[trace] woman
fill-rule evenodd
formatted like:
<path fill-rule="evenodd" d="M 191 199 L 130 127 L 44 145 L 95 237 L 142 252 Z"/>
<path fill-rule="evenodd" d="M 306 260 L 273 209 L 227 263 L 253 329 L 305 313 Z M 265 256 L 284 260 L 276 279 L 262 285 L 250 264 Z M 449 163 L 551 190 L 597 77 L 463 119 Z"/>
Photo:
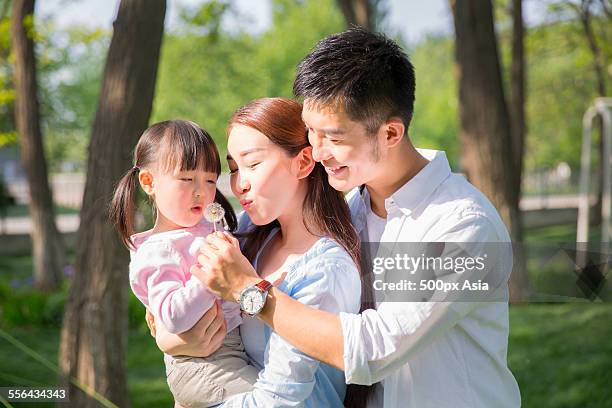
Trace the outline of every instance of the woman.
<path fill-rule="evenodd" d="M 284 270 L 287 274 L 278 288 L 303 303 L 332 312 L 358 312 L 360 308 L 359 239 L 350 221 L 350 213 L 342 194 L 333 189 L 328 183 L 324 168 L 312 158 L 312 148 L 308 143 L 306 130 L 301 118 L 301 104 L 284 98 L 267 98 L 254 101 L 239 109 L 231 118 L 228 128 L 228 162 L 230 169 L 232 190 L 245 210 L 239 221 L 239 229 L 243 253 L 261 277 L 265 278 Z M 253 365 L 261 370 L 253 391 L 239 395 L 227 401 L 224 406 L 289 406 L 302 405 L 315 407 L 342 406 L 346 389 L 343 373 L 303 354 L 281 338 L 256 318 L 247 318 L 240 328 L 243 342 Z M 157 343 L 167 352 L 174 352 L 172 338 L 160 333 Z"/>

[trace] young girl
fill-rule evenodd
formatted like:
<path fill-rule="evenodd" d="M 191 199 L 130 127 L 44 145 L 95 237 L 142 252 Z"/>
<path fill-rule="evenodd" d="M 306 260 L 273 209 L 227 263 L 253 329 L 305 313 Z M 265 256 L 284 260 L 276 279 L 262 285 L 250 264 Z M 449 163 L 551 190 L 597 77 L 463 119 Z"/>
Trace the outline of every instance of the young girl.
<path fill-rule="evenodd" d="M 174 120 L 154 124 L 143 133 L 135 149 L 133 166 L 120 181 L 113 198 L 111 216 L 124 243 L 132 253 L 129 270 L 130 284 L 133 292 L 155 318 L 156 324 L 161 324 L 171 333 L 178 334 L 191 329 L 207 310 L 215 306 L 216 298 L 188 270 L 197 262 L 198 250 L 206 236 L 214 230 L 213 225 L 202 218 L 208 205 L 215 201 L 223 207 L 231 230 L 236 229 L 236 217 L 229 203 L 216 188 L 216 182 L 221 170 L 218 150 L 209 134 L 191 121 Z M 233 395 L 251 390 L 258 372 L 248 362 L 237 327 L 241 322 L 240 309 L 235 303 L 226 302 L 222 304 L 228 332 L 222 347 L 209 357 L 164 355 L 168 383 L 177 404 L 187 407 L 206 407 L 220 403 Z M 137 183 L 153 202 L 156 220 L 152 230 L 134 234 L 134 209 Z"/>

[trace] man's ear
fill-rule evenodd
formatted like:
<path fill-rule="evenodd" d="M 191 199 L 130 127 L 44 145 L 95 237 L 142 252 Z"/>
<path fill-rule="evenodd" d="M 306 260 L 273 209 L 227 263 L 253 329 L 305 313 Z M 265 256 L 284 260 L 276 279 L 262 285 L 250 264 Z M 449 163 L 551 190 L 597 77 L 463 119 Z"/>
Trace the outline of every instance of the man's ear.
<path fill-rule="evenodd" d="M 302 179 L 309 176 L 313 170 L 316 163 L 312 155 L 312 146 L 308 146 L 303 149 L 298 154 L 296 158 L 298 165 L 298 179 Z"/>
<path fill-rule="evenodd" d="M 139 183 L 141 187 L 146 194 L 150 196 L 154 195 L 153 174 L 149 170 L 145 169 L 140 169 L 138 176 Z"/>
<path fill-rule="evenodd" d="M 385 144 L 387 148 L 393 147 L 399 144 L 403 140 L 405 132 L 405 127 L 401 119 L 396 117 L 392 117 L 386 121 L 383 127 L 385 131 Z"/>

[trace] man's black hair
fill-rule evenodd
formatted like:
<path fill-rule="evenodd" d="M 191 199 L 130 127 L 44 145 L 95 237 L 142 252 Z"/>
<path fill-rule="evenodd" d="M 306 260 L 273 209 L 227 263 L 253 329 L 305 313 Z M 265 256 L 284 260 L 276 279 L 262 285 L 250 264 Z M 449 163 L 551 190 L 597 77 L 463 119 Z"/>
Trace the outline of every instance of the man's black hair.
<path fill-rule="evenodd" d="M 397 43 L 382 34 L 370 32 L 361 28 L 354 27 L 346 31 L 326 37 L 318 43 L 315 47 L 299 64 L 293 88 L 294 95 L 311 101 L 320 106 L 342 108 L 352 120 L 364 123 L 368 132 L 373 134 L 390 117 L 400 117 L 407 130 L 413 115 L 415 84 L 414 69 L 407 56 Z"/>

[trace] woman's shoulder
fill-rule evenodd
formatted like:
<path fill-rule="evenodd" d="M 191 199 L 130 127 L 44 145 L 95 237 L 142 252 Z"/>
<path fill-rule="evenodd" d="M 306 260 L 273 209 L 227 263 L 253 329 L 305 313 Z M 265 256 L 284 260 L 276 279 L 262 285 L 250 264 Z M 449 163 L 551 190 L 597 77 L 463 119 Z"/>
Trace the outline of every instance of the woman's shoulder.
<path fill-rule="evenodd" d="M 304 256 L 304 262 L 308 264 L 318 263 L 322 264 L 330 262 L 341 263 L 346 263 L 355 266 L 355 262 L 345 248 L 331 238 L 322 236 Z"/>
<path fill-rule="evenodd" d="M 350 281 L 357 277 L 358 279 L 358 268 L 350 254 L 339 244 L 334 240 L 328 237 L 322 237 L 301 257 L 291 266 L 287 277 L 292 280 L 296 281 L 302 279 L 308 280 L 319 279 L 331 281 Z"/>
<path fill-rule="evenodd" d="M 304 304 L 317 305 L 320 309 L 336 312 L 344 311 L 353 313 L 358 311 L 361 288 L 361 282 L 357 266 L 347 251 L 334 240 L 325 237 L 318 240 L 316 244 L 303 256 L 291 265 L 290 269 L 280 289 Z"/>

